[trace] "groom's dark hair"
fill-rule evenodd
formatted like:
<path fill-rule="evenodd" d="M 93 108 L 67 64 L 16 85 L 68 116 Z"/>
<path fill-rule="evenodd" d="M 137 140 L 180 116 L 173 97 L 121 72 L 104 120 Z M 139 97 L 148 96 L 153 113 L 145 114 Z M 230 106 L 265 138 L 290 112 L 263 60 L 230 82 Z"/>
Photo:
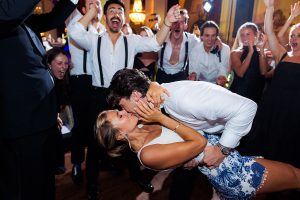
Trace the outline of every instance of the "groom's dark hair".
<path fill-rule="evenodd" d="M 121 0 L 107 0 L 103 8 L 104 12 L 104 15 L 108 14 L 107 13 L 108 6 L 112 4 L 117 4 L 121 6 L 124 10 L 125 11 L 126 10 L 124 2 Z"/>
<path fill-rule="evenodd" d="M 116 106 L 118 105 L 122 97 L 123 98 L 129 99 L 133 91 L 137 91 L 141 93 L 143 97 L 144 96 L 145 96 L 149 87 L 151 81 L 148 78 L 144 73 L 136 69 L 121 69 L 115 73 L 110 84 L 109 88 L 108 101 L 111 105 Z"/>

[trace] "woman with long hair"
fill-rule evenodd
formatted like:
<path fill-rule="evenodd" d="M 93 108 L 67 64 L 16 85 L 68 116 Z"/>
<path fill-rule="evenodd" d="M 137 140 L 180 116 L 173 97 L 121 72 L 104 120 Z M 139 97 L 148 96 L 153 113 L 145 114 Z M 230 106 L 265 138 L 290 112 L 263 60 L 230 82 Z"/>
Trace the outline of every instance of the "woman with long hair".
<path fill-rule="evenodd" d="M 113 110 L 105 111 L 99 114 L 96 123 L 96 136 L 100 145 L 105 149 L 110 156 L 118 156 L 128 145 L 135 152 L 143 165 L 154 170 L 163 170 L 177 167 L 192 159 L 196 159 L 200 163 L 203 157 L 203 151 L 206 146 L 218 144 L 219 137 L 207 134 L 201 134 L 193 129 L 161 113 L 161 111 L 153 106 L 153 104 L 146 103 L 140 100 L 136 109 L 137 113 L 143 121 L 150 122 L 156 122 L 156 124 L 151 124 L 143 125 L 139 124 L 139 119 L 136 115 L 123 111 Z M 283 190 L 294 188 L 300 189 L 300 170 L 290 165 L 260 158 L 250 157 L 242 157 L 237 151 L 233 150 L 222 162 L 217 168 L 210 168 L 199 164 L 198 169 L 206 176 L 222 199 L 248 199 L 258 194 Z"/>
<path fill-rule="evenodd" d="M 231 68 L 234 72 L 234 79 L 230 87 L 231 91 L 243 96 L 251 99 L 257 103 L 260 101 L 262 94 L 265 82 L 265 78 L 264 76 L 269 69 L 264 51 L 264 47 L 266 43 L 266 39 L 263 34 L 259 32 L 257 25 L 251 22 L 247 22 L 240 26 L 237 33 L 237 39 L 234 45 L 236 49 L 233 49 L 230 56 L 231 60 Z"/>

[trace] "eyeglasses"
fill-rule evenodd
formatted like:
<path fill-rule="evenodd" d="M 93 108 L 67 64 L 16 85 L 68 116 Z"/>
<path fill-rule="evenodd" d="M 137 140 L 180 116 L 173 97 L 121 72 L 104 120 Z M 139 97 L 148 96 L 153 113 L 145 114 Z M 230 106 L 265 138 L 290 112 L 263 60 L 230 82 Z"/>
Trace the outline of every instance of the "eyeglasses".
<path fill-rule="evenodd" d="M 160 18 L 156 17 L 152 19 L 149 19 L 149 22 L 155 21 L 159 21 L 159 19 Z"/>
<path fill-rule="evenodd" d="M 123 15 L 124 14 L 124 10 L 121 8 L 110 8 L 108 11 L 109 14 L 114 14 Z"/>

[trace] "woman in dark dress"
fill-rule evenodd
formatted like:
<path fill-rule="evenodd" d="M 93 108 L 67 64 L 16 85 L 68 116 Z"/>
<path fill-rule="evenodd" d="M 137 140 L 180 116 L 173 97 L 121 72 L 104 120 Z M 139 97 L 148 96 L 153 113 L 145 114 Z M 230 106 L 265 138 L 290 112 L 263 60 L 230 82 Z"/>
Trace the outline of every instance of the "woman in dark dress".
<path fill-rule="evenodd" d="M 237 35 L 239 42 L 239 47 L 231 52 L 231 58 L 232 64 L 231 66 L 234 72 L 234 79 L 230 88 L 231 91 L 238 94 L 251 99 L 257 103 L 260 101 L 262 94 L 265 82 L 265 75 L 269 68 L 264 52 L 264 48 L 266 40 L 262 34 L 262 42 L 259 44 L 257 44 L 259 35 L 258 27 L 254 23 L 248 22 L 240 26 Z"/>
<path fill-rule="evenodd" d="M 277 67 L 275 68 L 273 80 L 265 93 L 260 106 L 258 110 L 256 118 L 257 122 L 254 128 L 255 133 L 255 137 L 252 150 L 253 154 L 261 155 L 268 159 L 271 159 L 288 163 L 300 168 L 300 147 L 299 143 L 300 139 L 300 131 L 299 127 L 300 121 L 300 24 L 296 24 L 291 28 L 289 36 L 289 43 L 291 47 L 291 51 L 287 52 L 285 48 L 281 45 L 273 31 L 272 17 L 274 10 L 274 0 L 265 0 L 266 8 L 265 25 L 266 33 L 268 37 L 270 49 L 275 59 Z"/>
<path fill-rule="evenodd" d="M 145 53 L 140 53 L 135 56 L 133 67 L 142 71 L 152 80 L 154 79 L 156 64 L 158 57 L 157 52 L 143 52 Z M 154 37 L 154 35 L 152 31 L 149 27 L 145 26 L 142 26 L 140 29 L 139 34 L 144 37 Z"/>
<path fill-rule="evenodd" d="M 61 174 L 65 172 L 64 159 L 64 151 L 63 140 L 61 132 L 61 129 L 63 125 L 63 122 L 59 115 L 59 113 L 63 112 L 66 106 L 70 103 L 69 94 L 69 89 L 67 72 L 69 68 L 69 61 L 66 53 L 60 48 L 55 47 L 47 51 L 47 60 L 48 66 L 54 79 L 55 86 L 54 88 L 56 93 L 57 105 L 57 114 L 58 112 L 57 121 L 58 125 L 56 143 L 57 141 L 56 156 L 56 169 L 55 174 L 57 175 Z"/>

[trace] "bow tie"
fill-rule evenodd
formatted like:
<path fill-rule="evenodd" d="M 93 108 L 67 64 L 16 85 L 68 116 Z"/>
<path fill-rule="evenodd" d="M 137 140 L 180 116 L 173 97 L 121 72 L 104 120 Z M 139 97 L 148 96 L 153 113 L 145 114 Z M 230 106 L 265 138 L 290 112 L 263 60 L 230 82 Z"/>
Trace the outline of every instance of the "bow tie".
<path fill-rule="evenodd" d="M 217 54 L 219 51 L 219 49 L 217 45 L 215 48 L 210 51 L 210 53 L 215 54 Z"/>

